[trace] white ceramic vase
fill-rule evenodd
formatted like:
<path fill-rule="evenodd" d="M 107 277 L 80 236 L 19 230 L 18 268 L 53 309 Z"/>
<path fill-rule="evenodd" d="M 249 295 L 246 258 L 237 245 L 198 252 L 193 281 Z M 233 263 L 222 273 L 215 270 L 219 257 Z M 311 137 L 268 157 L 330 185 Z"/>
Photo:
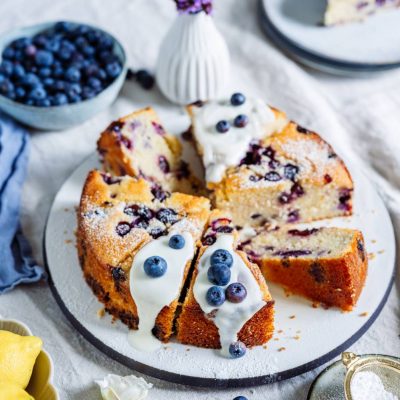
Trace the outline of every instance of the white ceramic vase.
<path fill-rule="evenodd" d="M 230 72 L 230 59 L 228 49 L 224 39 L 217 29 L 211 16 L 203 12 L 195 14 L 183 14 L 178 16 L 163 41 L 159 53 L 156 70 L 156 77 L 159 88 L 168 99 L 175 103 L 183 105 L 192 103 L 198 100 L 209 100 L 218 98 L 224 95 L 228 85 Z"/>

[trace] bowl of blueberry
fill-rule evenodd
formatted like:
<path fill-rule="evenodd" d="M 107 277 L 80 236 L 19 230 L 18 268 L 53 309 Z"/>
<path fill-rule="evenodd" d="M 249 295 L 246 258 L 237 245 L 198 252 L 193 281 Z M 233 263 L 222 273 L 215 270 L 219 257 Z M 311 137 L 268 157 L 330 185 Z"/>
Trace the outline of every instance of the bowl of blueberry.
<path fill-rule="evenodd" d="M 116 98 L 124 82 L 127 69 L 125 52 L 121 44 L 110 34 L 98 28 L 79 23 L 61 21 L 54 23 L 46 23 L 16 30 L 0 37 L 1 62 L 0 67 L 0 109 L 22 123 L 35 128 L 47 130 L 61 130 L 82 123 L 110 105 Z"/>

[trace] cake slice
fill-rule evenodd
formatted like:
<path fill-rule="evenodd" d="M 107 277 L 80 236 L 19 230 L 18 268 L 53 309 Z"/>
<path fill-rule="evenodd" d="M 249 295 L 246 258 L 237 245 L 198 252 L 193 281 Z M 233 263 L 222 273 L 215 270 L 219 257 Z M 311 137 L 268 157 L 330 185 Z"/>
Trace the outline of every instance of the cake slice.
<path fill-rule="evenodd" d="M 259 267 L 267 281 L 275 282 L 285 286 L 291 292 L 305 296 L 315 301 L 323 303 L 328 306 L 334 306 L 346 310 L 350 310 L 355 306 L 365 282 L 367 271 L 367 257 L 362 233 L 356 230 L 337 228 L 317 228 L 301 229 L 294 227 L 286 227 L 273 231 L 260 231 L 253 237 L 242 242 L 240 246 Z"/>
<path fill-rule="evenodd" d="M 205 191 L 203 183 L 193 175 L 189 165 L 182 158 L 182 148 L 178 138 L 167 133 L 161 124 L 157 115 L 152 108 L 146 108 L 130 114 L 111 123 L 101 135 L 97 143 L 100 156 L 105 170 L 117 176 L 127 175 L 148 180 L 161 186 L 163 190 L 171 192 L 176 191 L 189 194 L 201 194 Z"/>
<path fill-rule="evenodd" d="M 324 25 L 334 25 L 357 21 L 361 21 L 378 11 L 400 7 L 400 0 L 328 0 L 324 18 Z"/>
<path fill-rule="evenodd" d="M 188 108 L 192 119 L 193 132 L 207 172 L 207 186 L 212 192 L 212 197 L 215 207 L 231 214 L 234 222 L 237 226 L 294 223 L 348 215 L 352 214 L 352 198 L 353 184 L 350 175 L 343 162 L 326 142 L 318 135 L 292 122 L 287 123 L 282 113 L 268 108 L 272 120 L 264 126 L 258 122 L 264 118 L 259 115 L 259 101 L 248 99 L 239 107 L 225 101 L 222 106 L 218 103 L 212 102 L 200 106 L 193 105 Z M 222 120 L 234 125 L 232 121 L 233 115 L 238 115 L 249 122 L 242 128 L 238 127 L 220 134 L 217 126 Z M 235 151 L 235 159 L 228 157 L 228 162 L 223 161 L 226 154 L 230 154 Z M 235 141 L 243 139 L 243 146 L 236 147 Z M 248 129 L 247 133 L 241 131 Z"/>
<path fill-rule="evenodd" d="M 177 338 L 179 342 L 196 346 L 216 349 L 221 348 L 223 356 L 238 357 L 244 354 L 246 347 L 261 345 L 269 340 L 273 333 L 274 303 L 268 290 L 267 285 L 257 266 L 248 261 L 245 253 L 238 251 L 236 246 L 237 234 L 227 214 L 214 209 L 211 214 L 209 226 L 202 239 L 202 244 L 196 262 L 189 289 L 184 300 L 181 312 L 177 321 Z M 225 263 L 224 258 L 228 261 L 222 269 L 216 264 Z M 228 267 L 229 276 L 222 276 L 226 271 Z M 215 252 L 223 250 L 217 257 Z M 226 298 L 221 304 L 221 296 Z"/>
<path fill-rule="evenodd" d="M 196 243 L 201 237 L 209 216 L 209 199 L 177 193 L 167 194 L 161 200 L 148 181 L 129 177 L 114 177 L 98 171 L 90 171 L 83 189 L 78 215 L 77 247 L 80 261 L 86 281 L 100 301 L 104 303 L 106 311 L 139 333 L 131 335 L 132 343 L 143 350 L 152 348 L 155 341 L 151 332 L 160 340 L 167 341 L 172 334 L 174 318 L 179 296 L 193 257 L 197 249 Z M 183 247 L 172 248 L 169 244 L 172 237 L 177 235 Z M 160 267 L 165 267 L 162 276 L 154 277 L 150 275 Z M 158 255 L 166 261 L 166 266 L 151 258 Z M 151 261 L 147 270 L 145 264 L 147 259 Z"/>

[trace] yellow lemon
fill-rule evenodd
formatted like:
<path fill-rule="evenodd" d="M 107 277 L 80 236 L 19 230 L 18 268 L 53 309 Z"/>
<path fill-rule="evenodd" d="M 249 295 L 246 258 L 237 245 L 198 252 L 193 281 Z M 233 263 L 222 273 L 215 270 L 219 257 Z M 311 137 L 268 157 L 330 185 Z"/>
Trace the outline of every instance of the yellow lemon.
<path fill-rule="evenodd" d="M 0 387 L 5 383 L 13 383 L 22 389 L 26 388 L 29 382 L 36 359 L 42 347 L 42 341 L 40 338 L 33 336 L 22 336 L 6 331 L 0 330 Z M 1 400 L 4 398 L 0 396 Z"/>
<path fill-rule="evenodd" d="M 4 382 L 0 383 L 0 399 L 3 400 L 34 400 L 34 398 L 25 391 L 15 384 L 3 383 Z"/>

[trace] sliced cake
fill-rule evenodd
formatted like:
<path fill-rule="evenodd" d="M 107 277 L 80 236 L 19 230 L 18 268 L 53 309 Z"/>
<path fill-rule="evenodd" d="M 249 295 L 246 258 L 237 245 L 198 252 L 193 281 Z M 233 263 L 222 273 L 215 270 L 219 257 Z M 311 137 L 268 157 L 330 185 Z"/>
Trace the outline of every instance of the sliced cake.
<path fill-rule="evenodd" d="M 334 25 L 363 20 L 376 12 L 386 9 L 392 9 L 400 7 L 400 0 L 328 0 L 324 20 L 324 25 Z"/>
<path fill-rule="evenodd" d="M 287 123 L 283 114 L 264 105 L 269 117 L 262 116 L 261 102 L 253 99 L 245 99 L 243 95 L 234 94 L 229 102 L 213 102 L 189 106 L 189 112 L 192 118 L 193 133 L 204 163 L 208 188 L 212 190 L 212 197 L 215 207 L 230 213 L 237 226 L 294 223 L 348 215 L 352 214 L 352 198 L 353 182 L 343 162 L 326 142 L 318 135 L 292 122 Z M 234 97 L 240 96 L 240 106 Z"/>
<path fill-rule="evenodd" d="M 317 228 L 301 229 L 294 227 L 288 227 L 270 231 L 260 231 L 253 238 L 243 241 L 240 246 L 259 267 L 267 280 L 281 284 L 288 288 L 291 292 L 305 296 L 315 301 L 323 303 L 328 306 L 335 306 L 345 310 L 350 310 L 355 306 L 365 282 L 368 261 L 362 233 L 356 230 L 336 228 Z"/>
<path fill-rule="evenodd" d="M 151 107 L 130 114 L 111 123 L 101 135 L 98 141 L 98 148 L 105 170 L 117 176 L 128 175 L 139 178 L 143 178 L 159 185 L 166 191 L 177 191 L 189 194 L 201 194 L 204 190 L 203 183 L 193 175 L 189 166 L 182 158 L 182 149 L 179 140 L 174 136 L 167 133 L 161 124 L 157 115 Z"/>
<path fill-rule="evenodd" d="M 138 347 L 149 350 L 156 342 L 151 332 L 162 341 L 166 341 L 172 333 L 174 316 L 182 286 L 197 248 L 196 243 L 201 237 L 209 216 L 209 199 L 177 193 L 170 194 L 166 193 L 161 198 L 148 181 L 129 177 L 114 177 L 98 171 L 90 171 L 83 190 L 78 215 L 77 243 L 80 261 L 86 281 L 100 301 L 104 303 L 107 311 L 137 332 L 132 334 L 132 343 Z"/>
<path fill-rule="evenodd" d="M 215 209 L 211 214 L 209 226 L 202 239 L 202 246 L 199 252 L 190 285 L 183 304 L 181 312 L 177 321 L 177 339 L 182 343 L 196 346 L 216 349 L 221 348 L 223 355 L 235 358 L 244 355 L 247 347 L 261 345 L 269 340 L 273 333 L 274 303 L 269 293 L 267 285 L 258 267 L 250 262 L 242 251 L 238 251 L 236 246 L 237 234 L 233 227 L 231 219 L 225 214 Z"/>

